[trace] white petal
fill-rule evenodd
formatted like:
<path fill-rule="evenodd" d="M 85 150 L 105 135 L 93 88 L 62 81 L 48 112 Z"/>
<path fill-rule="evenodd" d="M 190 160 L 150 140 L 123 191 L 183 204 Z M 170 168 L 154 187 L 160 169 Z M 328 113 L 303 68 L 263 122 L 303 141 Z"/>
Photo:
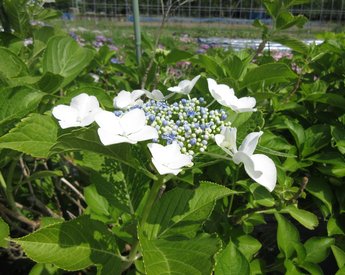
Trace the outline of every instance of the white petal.
<path fill-rule="evenodd" d="M 108 130 L 104 128 L 99 128 L 98 130 L 98 134 L 102 143 L 105 145 L 108 145 L 122 143 L 129 143 L 134 144 L 137 143 L 133 141 L 124 136 L 117 135 L 110 131 L 106 131 Z"/>
<path fill-rule="evenodd" d="M 168 165 L 169 167 L 173 169 L 177 169 L 181 168 L 185 166 L 187 166 L 189 167 L 193 165 L 192 158 L 191 156 L 184 154 L 179 154 L 175 156 L 174 159 L 172 159 Z"/>
<path fill-rule="evenodd" d="M 131 97 L 133 101 L 135 101 L 144 94 L 145 94 L 145 90 L 137 89 L 139 90 L 133 90 L 131 94 Z"/>
<path fill-rule="evenodd" d="M 267 189 L 271 192 L 272 192 L 276 185 L 277 177 L 277 172 L 275 164 L 272 159 L 271 159 L 265 155 L 261 154 L 255 154 L 250 157 L 254 164 L 254 170 L 262 172 L 261 173 L 260 177 L 255 177 L 255 175 L 252 176 L 247 172 L 250 177 L 255 181 L 266 188 Z"/>
<path fill-rule="evenodd" d="M 66 121 L 60 120 L 62 121 L 58 121 L 61 128 L 64 129 L 72 127 L 78 127 L 83 126 L 79 123 L 81 122 L 75 121 Z"/>
<path fill-rule="evenodd" d="M 146 119 L 144 111 L 140 109 L 133 109 L 124 114 L 120 119 L 121 128 L 123 129 L 125 135 L 129 135 L 137 132 L 141 130 L 146 124 Z"/>
<path fill-rule="evenodd" d="M 223 128 L 220 134 L 215 135 L 215 140 L 218 146 L 219 146 L 227 153 L 231 156 L 235 153 L 237 152 L 236 139 L 237 129 L 235 128 Z"/>
<path fill-rule="evenodd" d="M 130 106 L 133 102 L 131 97 L 131 93 L 123 90 L 119 92 L 119 93 L 114 99 L 113 103 L 115 108 L 124 109 Z"/>
<path fill-rule="evenodd" d="M 180 87 L 179 86 L 176 86 L 168 88 L 168 92 L 169 91 L 177 93 L 182 93 L 182 91 Z"/>
<path fill-rule="evenodd" d="M 259 138 L 260 138 L 263 133 L 262 131 L 258 132 L 253 132 L 247 135 L 243 141 L 240 147 L 239 146 L 239 151 L 241 151 L 248 155 L 252 155 L 254 152 L 258 143 Z"/>
<path fill-rule="evenodd" d="M 172 174 L 177 175 L 183 169 L 172 169 L 164 165 L 158 161 L 154 158 L 152 158 L 152 162 L 159 173 L 160 174 L 162 175 L 167 174 Z"/>
<path fill-rule="evenodd" d="M 190 92 L 192 90 L 196 83 L 199 79 L 199 78 L 202 76 L 198 75 L 197 76 L 193 78 L 190 82 L 189 86 Z"/>
<path fill-rule="evenodd" d="M 255 98 L 251 97 L 243 97 L 238 99 L 238 98 L 234 96 L 234 98 L 228 101 L 228 107 L 229 107 L 234 111 L 239 113 L 244 112 L 252 112 L 256 111 L 256 108 L 254 108 L 256 104 L 256 102 Z"/>
<path fill-rule="evenodd" d="M 152 97 L 154 98 L 151 98 L 157 101 L 161 101 L 164 100 L 164 96 L 162 92 L 159 90 L 153 90 L 152 93 Z"/>
<path fill-rule="evenodd" d="M 235 154 L 234 155 L 233 160 L 236 164 L 243 163 L 244 165 L 244 167 L 247 173 L 252 179 L 259 178 L 262 174 L 262 172 L 255 169 L 254 161 L 250 158 L 252 157 L 240 151 L 239 151 Z"/>
<path fill-rule="evenodd" d="M 101 111 L 95 116 L 95 120 L 98 125 L 102 128 L 107 129 L 107 130 L 115 133 L 116 134 L 120 134 L 123 132 L 122 131 L 120 123 L 120 118 L 115 115 L 114 113 L 107 111 Z"/>
<path fill-rule="evenodd" d="M 59 120 L 64 121 L 72 122 L 72 121 L 76 122 L 78 117 L 78 112 L 76 109 L 66 105 L 59 105 L 55 107 L 54 107 L 52 111 L 53 116 Z"/>
<path fill-rule="evenodd" d="M 224 105 L 227 99 L 228 98 L 233 96 L 234 94 L 234 90 L 228 86 L 224 84 L 216 84 L 218 83 L 214 80 L 210 78 L 207 79 L 209 91 L 215 100 L 216 99 L 220 104 Z"/>
<path fill-rule="evenodd" d="M 78 110 L 82 110 L 84 106 L 88 105 L 89 97 L 89 95 L 85 93 L 83 93 L 76 96 L 71 100 L 70 106 Z"/>
<path fill-rule="evenodd" d="M 157 139 L 158 137 L 158 133 L 156 129 L 154 127 L 150 126 L 144 126 L 141 130 L 135 133 L 128 135 L 128 138 L 134 141 L 142 141 L 152 139 Z"/>
<path fill-rule="evenodd" d="M 166 174 L 168 173 L 176 175 L 181 171 L 183 166 L 189 166 L 193 165 L 191 160 L 191 156 L 185 155 L 186 154 L 181 154 L 179 145 L 175 143 L 165 146 L 159 145 L 161 144 L 149 143 L 148 147 L 153 157 L 152 161 L 160 174 Z"/>

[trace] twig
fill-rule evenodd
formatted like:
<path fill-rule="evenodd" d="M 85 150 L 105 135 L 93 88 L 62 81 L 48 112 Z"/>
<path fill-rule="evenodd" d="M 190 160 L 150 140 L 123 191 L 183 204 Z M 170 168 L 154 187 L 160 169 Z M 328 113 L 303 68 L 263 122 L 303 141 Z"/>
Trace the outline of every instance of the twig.
<path fill-rule="evenodd" d="M 78 196 L 78 197 L 84 201 L 85 201 L 85 196 L 84 198 L 83 194 L 81 194 L 79 190 L 74 187 L 67 179 L 63 178 L 61 178 L 61 182 L 65 183 L 68 187 L 72 189 Z"/>
<path fill-rule="evenodd" d="M 8 216 L 9 216 L 18 220 L 19 221 L 28 225 L 33 229 L 35 229 L 39 226 L 39 222 L 33 221 L 27 218 L 21 214 L 12 210 L 9 209 L 4 206 L 5 205 L 0 204 L 0 212 L 2 212 Z"/>

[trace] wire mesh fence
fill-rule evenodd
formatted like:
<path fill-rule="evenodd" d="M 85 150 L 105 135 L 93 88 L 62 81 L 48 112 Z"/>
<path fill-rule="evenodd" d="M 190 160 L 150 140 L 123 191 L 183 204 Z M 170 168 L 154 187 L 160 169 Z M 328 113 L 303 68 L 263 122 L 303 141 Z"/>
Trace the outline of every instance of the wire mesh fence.
<path fill-rule="evenodd" d="M 268 17 L 262 5 L 262 1 L 254 0 L 242 0 L 238 1 L 232 0 L 190 0 L 181 5 L 174 8 L 169 21 L 211 22 L 219 22 L 228 23 L 241 21 L 243 23 L 250 23 L 255 19 L 267 19 Z M 131 5 L 132 1 L 128 0 L 72 0 L 69 11 L 78 16 L 95 17 L 106 17 L 117 20 L 126 21 L 131 20 L 132 16 L 132 9 Z M 345 20 L 345 0 L 315 0 L 305 4 L 296 6 L 290 11 L 294 14 L 303 14 L 314 24 L 329 24 L 341 26 Z M 141 17 L 145 21 L 157 22 L 162 15 L 162 9 L 161 0 L 141 0 L 139 3 Z M 169 1 L 177 3 L 182 1 Z"/>

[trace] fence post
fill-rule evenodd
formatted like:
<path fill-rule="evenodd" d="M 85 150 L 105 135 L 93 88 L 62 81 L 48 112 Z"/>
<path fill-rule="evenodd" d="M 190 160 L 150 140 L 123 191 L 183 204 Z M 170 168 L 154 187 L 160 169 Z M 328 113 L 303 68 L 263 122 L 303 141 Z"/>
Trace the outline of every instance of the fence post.
<path fill-rule="evenodd" d="M 141 55 L 141 39 L 140 24 L 139 5 L 138 0 L 132 0 L 133 11 L 134 25 L 135 39 L 136 55 L 136 59 L 138 65 L 140 63 Z"/>

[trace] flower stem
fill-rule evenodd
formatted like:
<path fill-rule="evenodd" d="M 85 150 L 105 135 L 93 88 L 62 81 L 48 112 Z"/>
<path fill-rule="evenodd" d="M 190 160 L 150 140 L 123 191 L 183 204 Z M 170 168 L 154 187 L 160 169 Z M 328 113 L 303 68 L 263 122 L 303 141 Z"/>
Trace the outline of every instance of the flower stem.
<path fill-rule="evenodd" d="M 17 162 L 16 160 L 12 162 L 9 168 L 8 173 L 7 179 L 5 182 L 5 180 L 0 170 L 0 182 L 5 192 L 8 205 L 9 205 L 10 209 L 17 213 L 19 212 L 13 195 L 13 190 L 12 183 L 13 179 L 14 171 L 16 167 Z"/>
<path fill-rule="evenodd" d="M 143 210 L 141 218 L 139 221 L 139 230 L 141 230 L 141 228 L 146 222 L 152 209 L 153 205 L 156 200 L 160 190 L 164 182 L 164 177 L 160 176 L 159 176 L 157 180 L 154 183 L 151 189 L 147 200 Z M 129 268 L 136 259 L 137 257 L 137 253 L 139 246 L 139 240 L 136 240 L 131 249 L 131 251 L 129 255 L 128 256 L 128 260 L 124 265 L 122 268 L 123 271 Z"/>

